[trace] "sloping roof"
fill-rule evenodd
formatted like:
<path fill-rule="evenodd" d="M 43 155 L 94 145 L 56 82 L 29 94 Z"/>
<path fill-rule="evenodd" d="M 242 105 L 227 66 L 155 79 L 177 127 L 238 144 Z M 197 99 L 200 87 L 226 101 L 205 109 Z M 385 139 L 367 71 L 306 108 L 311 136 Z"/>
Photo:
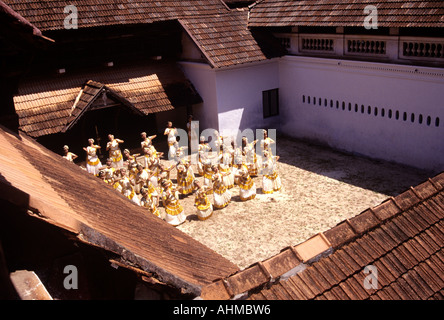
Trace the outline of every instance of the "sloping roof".
<path fill-rule="evenodd" d="M 184 233 L 136 205 L 97 178 L 40 145 L 24 134 L 15 135 L 0 125 L 0 197 L 20 207 L 39 218 L 71 232 L 83 241 L 103 248 L 119 255 L 123 264 L 128 264 L 146 272 L 154 273 L 161 281 L 195 294 L 200 294 L 200 288 L 218 278 L 226 276 L 238 270 L 237 266 Z"/>
<path fill-rule="evenodd" d="M 127 100 L 122 97 L 106 86 L 99 82 L 89 80 L 81 90 L 74 103 L 72 108 L 66 125 L 62 130 L 62 132 L 65 132 L 75 125 L 75 124 L 84 113 L 92 109 L 94 102 L 99 98 L 97 97 L 105 95 L 106 99 L 111 97 L 111 99 L 120 104 L 127 107 L 132 112 L 136 114 L 142 115 L 143 117 L 144 113 L 138 109 L 132 104 Z"/>
<path fill-rule="evenodd" d="M 440 0 L 425 1 L 417 0 L 402 1 L 398 0 L 374 1 L 376 0 L 358 0 L 345 2 L 336 0 L 308 0 L 294 1 L 272 0 L 264 0 L 252 5 L 249 20 L 249 27 L 308 26 L 339 26 L 360 27 L 364 27 L 364 19 L 370 14 L 363 11 L 367 5 L 375 5 L 377 9 L 378 27 L 444 27 L 444 2 Z"/>
<path fill-rule="evenodd" d="M 64 29 L 64 21 L 69 13 L 64 13 L 64 8 L 68 5 L 72 5 L 77 8 L 78 18 L 78 27 L 83 28 L 124 24 L 149 23 L 160 21 L 173 20 L 186 17 L 192 17 L 198 15 L 212 15 L 224 13 L 229 10 L 223 1 L 219 0 L 197 0 L 175 1 L 164 0 L 160 1 L 148 0 L 143 1 L 133 0 L 102 1 L 86 0 L 74 0 L 69 2 L 57 0 L 36 1 L 30 0 L 4 0 L 9 6 L 43 31 Z"/>
<path fill-rule="evenodd" d="M 43 37 L 42 33 L 37 27 L 33 25 L 28 21 L 12 9 L 2 1 L 0 1 L 0 15 L 2 23 L 8 22 L 9 28 L 20 28 L 23 32 L 31 34 L 37 37 Z"/>
<path fill-rule="evenodd" d="M 251 62 L 261 61 L 274 56 L 278 56 L 279 52 L 267 54 L 259 44 L 253 33 L 247 27 L 247 19 L 248 11 L 240 10 L 225 14 L 214 16 L 197 16 L 193 18 L 180 19 L 179 21 L 190 36 L 204 54 L 212 67 L 219 68 Z"/>
<path fill-rule="evenodd" d="M 175 63 L 163 62 L 153 62 L 146 64 L 140 64 L 136 66 L 128 66 L 114 67 L 94 72 L 69 73 L 45 79 L 38 78 L 26 80 L 19 85 L 18 93 L 14 98 L 15 109 L 19 117 L 20 129 L 33 137 L 61 132 L 72 120 L 72 112 L 77 110 L 73 107 L 76 99 L 86 83 L 91 80 L 96 83 L 102 84 L 127 101 L 145 115 L 157 112 L 171 110 L 177 107 L 198 103 L 202 100 L 189 81 Z M 88 93 L 98 89 L 88 86 L 82 97 L 86 103 Z"/>
<path fill-rule="evenodd" d="M 381 204 L 339 224 L 331 229 L 319 234 L 296 246 L 286 248 L 277 255 L 230 276 L 219 280 L 203 288 L 202 299 L 229 299 L 237 296 L 250 299 L 290 300 L 331 299 L 337 300 L 348 299 L 444 299 L 444 172 L 435 177 L 395 197 L 390 198 Z M 366 287 L 364 280 L 371 274 L 377 277 L 377 284 L 372 279 Z M 366 270 L 367 265 L 375 267 L 377 272 L 373 274 L 375 269 Z"/>

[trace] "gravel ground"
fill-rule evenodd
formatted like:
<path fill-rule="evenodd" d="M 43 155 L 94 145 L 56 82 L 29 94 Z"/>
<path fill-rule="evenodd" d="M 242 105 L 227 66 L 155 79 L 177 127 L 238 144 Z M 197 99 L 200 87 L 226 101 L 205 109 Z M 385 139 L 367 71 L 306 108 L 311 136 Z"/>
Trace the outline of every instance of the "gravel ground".
<path fill-rule="evenodd" d="M 187 215 L 187 220 L 177 228 L 217 252 L 243 269 L 256 262 L 264 260 L 280 252 L 284 247 L 297 244 L 320 232 L 327 230 L 347 218 L 353 217 L 369 207 L 377 205 L 390 196 L 395 196 L 410 187 L 418 184 L 430 177 L 433 173 L 385 162 L 377 161 L 351 155 L 288 138 L 278 137 L 277 152 L 280 157 L 278 171 L 282 180 L 283 188 L 279 192 L 272 194 L 261 194 L 261 177 L 254 178 L 257 189 L 257 198 L 246 202 L 239 201 L 239 187 L 232 188 L 232 201 L 225 209 L 215 210 L 211 219 L 203 221 L 198 220 L 194 205 L 194 194 L 181 199 Z M 174 183 L 175 169 L 171 176 Z M 203 179 L 196 175 L 199 180 Z"/>

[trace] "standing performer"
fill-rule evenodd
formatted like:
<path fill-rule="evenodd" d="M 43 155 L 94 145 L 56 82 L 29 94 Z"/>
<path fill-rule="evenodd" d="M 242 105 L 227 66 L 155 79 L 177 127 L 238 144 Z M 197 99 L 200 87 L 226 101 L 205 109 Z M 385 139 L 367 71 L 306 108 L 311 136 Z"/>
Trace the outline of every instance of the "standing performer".
<path fill-rule="evenodd" d="M 214 138 L 215 138 L 214 142 L 215 150 L 211 150 L 217 154 L 215 155 L 221 155 L 223 151 L 223 138 L 220 136 L 218 131 L 216 129 L 214 132 Z"/>
<path fill-rule="evenodd" d="M 223 182 L 223 184 L 229 189 L 230 189 L 234 187 L 234 174 L 232 170 L 232 167 L 231 163 L 232 157 L 230 153 L 229 152 L 225 152 L 222 157 L 222 161 L 219 165 L 219 170 L 222 176 Z"/>
<path fill-rule="evenodd" d="M 75 154 L 71 152 L 69 152 L 69 148 L 66 144 L 63 148 L 64 152 L 63 158 L 64 158 L 69 161 L 71 162 L 75 162 L 73 161 L 79 157 Z"/>
<path fill-rule="evenodd" d="M 167 140 L 169 148 L 169 155 L 168 153 L 169 159 L 173 159 L 176 153 L 175 146 L 175 144 L 177 141 L 176 137 L 178 133 L 177 134 L 177 129 L 172 127 L 172 122 L 168 121 L 167 123 L 167 127 L 164 132 L 165 133 L 163 134 L 168 136 Z"/>
<path fill-rule="evenodd" d="M 177 171 L 177 181 L 178 191 L 183 195 L 187 195 L 191 193 L 195 190 L 195 183 L 194 185 L 195 177 L 193 171 L 191 167 L 191 163 L 186 161 L 183 161 L 178 163 L 176 167 Z"/>
<path fill-rule="evenodd" d="M 108 144 L 107 142 L 106 150 L 109 151 L 109 158 L 111 158 L 113 162 L 113 166 L 117 169 L 119 169 L 123 167 L 123 157 L 120 148 L 119 149 L 119 144 L 123 143 L 124 141 L 113 137 L 115 136 L 111 134 L 108 135 L 109 140 Z"/>
<path fill-rule="evenodd" d="M 97 176 L 102 165 L 97 155 L 97 150 L 101 148 L 100 146 L 96 145 L 94 145 L 94 139 L 90 138 L 89 140 L 88 138 L 89 146 L 85 148 L 86 147 L 82 148 L 86 151 L 87 155 L 86 165 L 87 171 L 88 172 Z"/>
<path fill-rule="evenodd" d="M 136 167 L 136 173 L 134 179 L 134 183 L 135 181 L 134 187 L 136 194 L 140 194 L 143 187 L 146 186 L 150 178 L 148 170 L 143 168 L 142 164 L 137 164 Z"/>
<path fill-rule="evenodd" d="M 234 150 L 233 153 L 233 162 L 232 171 L 234 175 L 234 184 L 237 185 L 239 184 L 239 171 L 244 163 L 243 158 L 242 151 L 240 147 L 234 147 L 234 142 L 232 142 L 232 146 Z"/>
<path fill-rule="evenodd" d="M 114 173 L 116 169 L 112 166 L 112 160 L 108 158 L 106 161 L 106 166 L 101 167 L 100 170 L 104 171 L 105 175 L 105 179 L 104 181 L 109 184 L 112 185 L 114 184 Z"/>
<path fill-rule="evenodd" d="M 205 137 L 203 136 L 200 137 L 200 142 L 198 148 L 198 162 L 197 166 L 198 170 L 198 174 L 202 176 L 204 175 L 203 164 L 204 160 L 207 159 L 207 152 L 212 149 L 210 147 L 206 142 L 205 144 Z"/>
<path fill-rule="evenodd" d="M 271 156 L 272 154 L 271 144 L 275 144 L 275 141 L 272 139 L 268 137 L 268 133 L 267 130 L 263 130 L 263 138 L 261 141 L 261 147 L 263 155 L 266 150 Z"/>
<path fill-rule="evenodd" d="M 151 213 L 160 218 L 161 218 L 160 212 L 159 211 L 154 200 L 153 200 L 151 195 L 147 190 L 146 188 L 142 188 L 141 191 L 141 195 L 140 206 L 141 206 L 148 209 Z"/>
<path fill-rule="evenodd" d="M 129 178 L 126 174 L 126 168 L 122 167 L 120 170 L 122 178 L 120 179 L 119 183 L 122 189 L 121 188 L 121 193 L 130 200 L 135 203 L 135 204 L 140 205 L 140 201 L 134 190 Z"/>
<path fill-rule="evenodd" d="M 158 135 L 147 136 L 146 132 L 142 132 L 141 135 L 142 140 L 141 143 L 141 147 L 142 151 L 145 147 L 149 147 L 152 146 L 152 140 Z"/>
<path fill-rule="evenodd" d="M 267 160 L 263 163 L 264 173 L 262 181 L 263 187 L 263 192 L 267 194 L 271 194 L 272 193 L 280 190 L 282 185 L 281 180 L 277 172 L 277 162 L 280 156 L 273 156 L 267 151 L 263 152 Z"/>
<path fill-rule="evenodd" d="M 245 201 L 253 199 L 256 197 L 256 186 L 254 182 L 251 178 L 249 174 L 249 170 L 245 164 L 242 164 L 237 174 L 239 177 L 238 183 L 240 188 L 240 200 Z"/>
<path fill-rule="evenodd" d="M 204 186 L 210 189 L 207 190 L 211 190 L 212 186 L 212 181 L 213 173 L 211 160 L 209 158 L 205 158 L 202 163 L 203 169 L 203 186 Z"/>
<path fill-rule="evenodd" d="M 139 154 L 131 154 L 129 150 L 130 149 L 125 149 L 123 152 L 126 162 L 127 160 L 130 163 L 136 162 L 137 161 L 137 157 L 141 155 Z"/>
<path fill-rule="evenodd" d="M 217 165 L 213 165 L 212 170 L 214 173 L 212 177 L 213 182 L 213 186 L 214 208 L 215 208 L 219 209 L 224 208 L 230 203 L 231 199 L 231 193 L 229 189 L 223 184 L 223 179 L 221 173 L 220 173 Z"/>
<path fill-rule="evenodd" d="M 162 181 L 162 187 L 165 189 L 162 195 L 162 199 L 165 207 L 166 214 L 165 221 L 174 226 L 178 226 L 186 220 L 186 216 L 183 207 L 180 205 L 179 200 L 178 192 L 176 191 L 174 187 L 169 187 L 168 182 L 165 180 Z"/>
<path fill-rule="evenodd" d="M 245 137 L 241 138 L 245 144 L 244 152 L 246 157 L 246 164 L 248 168 L 250 176 L 253 177 L 258 175 L 258 169 L 257 156 L 255 150 L 255 146 L 257 142 L 257 140 L 252 141 L 254 142 L 248 143 L 248 139 Z"/>
<path fill-rule="evenodd" d="M 213 206 L 211 202 L 209 201 L 205 187 L 202 187 L 197 190 L 195 200 L 195 205 L 197 209 L 197 215 L 199 220 L 206 220 L 211 217 L 211 216 L 213 212 Z"/>

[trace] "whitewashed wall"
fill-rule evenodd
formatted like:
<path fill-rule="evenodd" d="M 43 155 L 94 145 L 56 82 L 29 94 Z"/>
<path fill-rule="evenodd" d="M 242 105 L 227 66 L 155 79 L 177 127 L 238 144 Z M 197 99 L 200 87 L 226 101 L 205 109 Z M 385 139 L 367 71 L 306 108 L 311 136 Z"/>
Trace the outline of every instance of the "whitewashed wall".
<path fill-rule="evenodd" d="M 392 161 L 421 168 L 439 171 L 444 170 L 444 69 L 399 65 L 291 56 L 287 56 L 280 60 L 279 69 L 281 130 L 291 136 L 318 141 L 339 149 L 376 158 Z M 389 118 L 389 110 L 392 110 L 392 119 Z M 397 110 L 400 118 L 395 120 Z M 429 116 L 431 124 L 426 124 Z M 327 99 L 327 108 L 323 105 Z M 356 103 L 359 111 L 355 112 Z M 435 126 L 438 117 L 439 125 Z M 364 105 L 364 113 L 360 112 Z M 422 115 L 422 123 L 418 122 Z M 406 113 L 406 122 L 403 118 Z"/>
<path fill-rule="evenodd" d="M 216 77 L 215 72 L 208 64 L 191 62 L 181 62 L 180 64 L 186 76 L 192 83 L 204 102 L 193 107 L 193 115 L 195 119 L 199 121 L 200 131 L 206 128 L 212 128 L 217 129 L 219 128 L 218 121 L 218 103 L 217 98 Z"/>
<path fill-rule="evenodd" d="M 263 112 L 262 92 L 268 90 L 279 88 L 279 65 L 277 60 L 269 60 L 264 62 L 241 65 L 234 68 L 225 69 L 216 71 L 219 130 L 224 135 L 235 135 L 239 130 L 252 129 L 276 129 L 280 123 L 280 116 L 269 117 L 264 119 Z"/>
<path fill-rule="evenodd" d="M 213 69 L 205 63 L 181 62 L 182 69 L 201 96 L 204 102 L 199 106 L 192 107 L 195 118 L 200 121 L 200 130 L 207 128 L 213 128 L 219 130 L 222 135 L 233 135 L 248 128 L 255 130 L 259 128 L 269 128 L 276 129 L 281 121 L 279 115 L 263 119 L 262 98 L 262 91 L 279 88 L 279 64 L 277 60 L 270 60 L 260 63 L 248 64 L 226 69 Z"/>

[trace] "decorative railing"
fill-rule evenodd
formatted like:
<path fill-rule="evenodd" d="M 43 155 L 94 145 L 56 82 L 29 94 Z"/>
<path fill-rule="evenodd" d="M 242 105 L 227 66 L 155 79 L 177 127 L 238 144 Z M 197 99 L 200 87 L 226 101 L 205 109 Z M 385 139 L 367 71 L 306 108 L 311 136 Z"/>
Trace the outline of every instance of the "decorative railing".
<path fill-rule="evenodd" d="M 417 58 L 426 59 L 430 58 L 443 59 L 444 57 L 444 39 L 428 39 L 406 39 L 400 41 L 400 54 L 401 58 Z"/>
<path fill-rule="evenodd" d="M 330 55 L 339 58 L 342 56 L 348 56 L 357 59 L 364 59 L 369 58 L 395 62 L 408 60 L 425 62 L 429 62 L 433 64 L 444 62 L 444 38 L 418 37 L 410 37 L 394 35 L 359 35 L 337 34 L 316 34 L 294 33 L 276 33 L 275 36 L 280 40 L 282 45 L 286 48 L 289 54 L 326 55 Z"/>
<path fill-rule="evenodd" d="M 380 40 L 374 40 L 354 39 L 348 39 L 347 42 L 346 52 L 350 54 L 365 54 L 382 55 L 386 55 L 386 41 Z"/>
<path fill-rule="evenodd" d="M 334 51 L 334 39 L 322 38 L 309 38 L 303 37 L 301 40 L 301 50 L 322 51 Z"/>

